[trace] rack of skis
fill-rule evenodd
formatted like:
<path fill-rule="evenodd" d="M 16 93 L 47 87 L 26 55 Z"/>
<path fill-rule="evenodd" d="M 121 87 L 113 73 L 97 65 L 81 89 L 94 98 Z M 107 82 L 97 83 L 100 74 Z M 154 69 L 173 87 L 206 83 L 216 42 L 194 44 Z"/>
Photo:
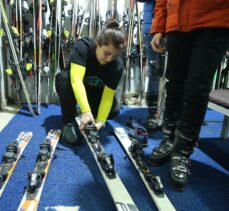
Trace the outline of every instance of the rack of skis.
<path fill-rule="evenodd" d="M 113 126 L 114 134 L 127 155 L 132 164 L 139 174 L 139 176 L 149 193 L 158 210 L 173 211 L 175 208 L 166 195 L 160 176 L 153 173 L 148 166 L 144 156 L 144 149 L 148 144 L 148 135 L 146 129 L 133 119 L 130 118 L 127 122 L 127 128 Z M 115 168 L 115 162 L 112 154 L 109 154 L 103 149 L 100 137 L 95 126 L 91 124 L 88 124 L 84 132 L 84 140 L 87 144 L 97 164 L 99 170 L 112 197 L 116 210 L 121 211 L 137 211 L 138 209 L 130 194 L 123 183 Z M 34 170 L 28 174 L 27 186 L 24 193 L 21 201 L 17 210 L 37 210 L 42 192 L 51 163 L 54 157 L 54 153 L 61 135 L 60 130 L 50 130 L 47 135 L 44 142 L 41 143 L 36 157 Z M 21 132 L 15 141 L 7 145 L 0 166 L 0 197 L 1 197 L 13 172 L 23 153 L 33 136 L 32 132 Z M 76 120 L 79 125 L 80 120 L 78 117 Z"/>
<path fill-rule="evenodd" d="M 15 103 L 27 102 L 30 111 L 32 115 L 40 113 L 41 102 L 46 104 L 58 101 L 55 89 L 55 75 L 60 71 L 67 70 L 69 66 L 68 61 L 72 46 L 75 40 L 85 36 L 95 37 L 98 31 L 111 19 L 117 20 L 120 24 L 120 28 L 126 34 L 127 42 L 127 46 L 126 50 L 123 54 L 123 58 L 125 65 L 125 72 L 122 83 L 119 90 L 122 101 L 124 102 L 128 92 L 142 97 L 144 90 L 145 68 L 146 60 L 142 38 L 142 10 L 138 8 L 144 5 L 133 0 L 108 0 L 110 1 L 97 0 L 2 0 L 0 4 L 1 22 L 1 37 L 3 54 L 1 60 L 4 71 L 7 75 L 7 96 Z M 35 103 L 32 106 L 31 102 Z"/>

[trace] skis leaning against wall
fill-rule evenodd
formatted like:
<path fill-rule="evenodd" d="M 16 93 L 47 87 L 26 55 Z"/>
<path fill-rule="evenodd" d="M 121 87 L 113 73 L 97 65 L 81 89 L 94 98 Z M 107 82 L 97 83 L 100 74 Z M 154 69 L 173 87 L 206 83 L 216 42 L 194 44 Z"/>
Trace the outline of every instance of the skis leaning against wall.
<path fill-rule="evenodd" d="M 105 182 L 112 197 L 117 210 L 120 211 L 137 211 L 138 209 L 132 199 L 117 173 L 114 168 L 114 162 L 112 154 L 110 155 L 106 154 L 99 140 L 99 136 L 96 127 L 93 125 L 88 125 L 85 131 L 84 137 L 92 153 L 100 171 L 103 178 Z M 80 118 L 78 117 L 76 119 L 79 126 L 80 122 Z"/>
<path fill-rule="evenodd" d="M 0 166 L 0 198 L 2 194 L 14 170 L 24 150 L 32 137 L 32 132 L 21 132 L 15 141 L 6 146 L 6 151 L 4 155 L 3 156 L 3 160 Z"/>
<path fill-rule="evenodd" d="M 29 110 L 33 116 L 35 115 L 30 99 L 28 91 L 25 85 L 25 84 L 22 73 L 21 68 L 19 63 L 20 55 L 17 55 L 21 52 L 17 52 L 16 49 L 14 41 L 12 37 L 12 31 L 10 27 L 9 26 L 8 21 L 4 7 L 3 2 L 4 1 L 0 1 L 0 11 L 3 23 L 4 29 L 5 34 L 8 41 L 8 42 L 13 59 L 13 64 L 15 65 L 19 78 L 27 104 L 28 104 Z"/>
<path fill-rule="evenodd" d="M 40 199 L 45 181 L 53 156 L 55 150 L 61 134 L 60 130 L 50 130 L 45 140 L 40 146 L 40 150 L 38 156 L 37 154 L 36 165 L 34 171 L 31 173 L 29 173 L 28 180 L 28 185 L 24 195 L 20 204 L 18 208 L 18 211 L 24 210 L 28 210 L 33 211 L 37 210 Z"/>

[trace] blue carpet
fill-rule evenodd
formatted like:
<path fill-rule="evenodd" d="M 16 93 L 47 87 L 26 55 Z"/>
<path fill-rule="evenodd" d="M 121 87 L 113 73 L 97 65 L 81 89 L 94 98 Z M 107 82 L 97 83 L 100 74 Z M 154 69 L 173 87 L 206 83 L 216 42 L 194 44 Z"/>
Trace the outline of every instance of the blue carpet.
<path fill-rule="evenodd" d="M 228 195 L 229 197 L 229 164 L 228 160 L 229 150 L 229 140 L 225 141 L 219 139 L 220 129 L 222 122 L 223 116 L 213 110 L 208 110 L 201 132 L 201 140 L 198 148 L 192 156 L 192 176 L 189 184 L 184 192 L 175 192 L 170 187 L 168 165 L 156 168 L 151 168 L 151 170 L 162 177 L 166 193 L 177 210 L 227 210 L 229 206 Z M 45 210 L 46 207 L 55 206 L 80 206 L 80 210 L 99 210 L 103 211 L 111 210 L 115 210 L 112 199 L 88 147 L 85 143 L 74 147 L 59 143 L 55 153 L 55 158 L 52 162 L 42 194 L 38 210 Z M 22 198 L 27 181 L 27 173 L 33 171 L 35 164 L 35 160 L 40 144 L 44 139 L 49 129 L 61 128 L 60 106 L 56 105 L 49 105 L 48 108 L 42 107 L 40 116 L 32 117 L 29 114 L 26 107 L 20 110 L 10 123 L 8 124 L 0 134 L 0 155 L 3 155 L 6 145 L 16 138 L 20 131 L 24 130 L 33 132 L 33 137 L 24 152 L 24 158 L 20 160 L 0 200 L 0 210 L 9 211 L 16 210 Z M 137 172 L 126 157 L 122 149 L 112 134 L 112 129 L 109 125 L 125 127 L 126 120 L 130 116 L 142 121 L 147 117 L 147 109 L 137 109 L 123 108 L 119 117 L 115 120 L 110 121 L 106 128 L 100 133 L 104 149 L 109 153 L 113 153 L 115 161 L 115 167 L 120 177 L 140 210 L 156 210 L 155 206 L 141 180 Z M 145 150 L 148 157 L 153 147 L 158 145 L 162 137 L 162 133 L 159 131 L 149 137 L 149 147 Z"/>

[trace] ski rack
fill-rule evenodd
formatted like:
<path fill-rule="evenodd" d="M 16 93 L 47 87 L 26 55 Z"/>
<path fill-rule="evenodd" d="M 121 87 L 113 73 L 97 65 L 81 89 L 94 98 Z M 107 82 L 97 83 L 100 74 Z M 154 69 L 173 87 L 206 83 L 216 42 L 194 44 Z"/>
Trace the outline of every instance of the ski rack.
<path fill-rule="evenodd" d="M 40 150 L 38 155 L 37 156 L 37 160 L 35 168 L 33 172 L 28 174 L 28 179 L 29 179 L 27 187 L 21 202 L 18 208 L 18 211 L 24 210 L 35 211 L 37 210 L 40 199 L 45 181 L 46 179 L 53 156 L 55 150 L 61 134 L 61 130 L 50 130 L 47 135 L 45 141 L 41 144 L 40 145 Z"/>
<path fill-rule="evenodd" d="M 8 145 L 6 147 L 6 151 L 4 155 L 3 156 L 3 161 L 1 165 L 0 166 L 0 197 L 1 197 L 4 190 L 16 166 L 24 150 L 32 137 L 32 132 L 22 132 L 18 135 L 17 139 Z"/>
<path fill-rule="evenodd" d="M 91 129 L 90 127 L 85 130 L 84 137 L 91 151 L 100 171 L 103 178 L 106 184 L 111 195 L 117 210 L 120 211 L 138 211 L 138 209 L 128 192 L 117 173 L 114 169 L 113 175 L 115 175 L 115 177 L 109 177 L 105 171 L 102 168 L 101 164 L 99 160 L 99 154 L 103 154 L 104 156 L 105 151 L 104 151 L 100 142 L 99 143 L 98 134 L 92 127 Z M 78 124 L 79 126 L 80 124 L 80 118 L 76 116 L 76 120 Z M 97 152 L 95 150 L 99 149 Z"/>
<path fill-rule="evenodd" d="M 16 69 L 19 76 L 19 77 L 22 87 L 26 100 L 28 104 L 29 110 L 31 112 L 32 116 L 36 116 L 35 115 L 30 99 L 29 94 L 24 81 L 21 70 L 20 65 L 18 59 L 17 53 L 15 47 L 12 37 L 11 32 L 9 27 L 7 18 L 3 3 L 3 1 L 0 1 L 0 11 L 3 22 L 4 28 L 5 28 L 5 32 L 7 36 L 7 38 L 9 42 L 10 48 L 13 58 L 14 62 L 16 65 Z"/>
<path fill-rule="evenodd" d="M 114 127 L 114 133 L 118 140 L 120 144 L 124 149 L 130 160 L 133 164 L 139 173 L 140 176 L 148 191 L 156 206 L 158 210 L 163 211 L 174 211 L 176 210 L 168 198 L 165 193 L 161 194 L 156 194 L 155 191 L 153 191 L 148 182 L 141 169 L 140 169 L 138 164 L 134 158 L 130 150 L 132 143 L 131 139 L 130 138 L 127 134 L 125 130 L 121 127 Z"/>

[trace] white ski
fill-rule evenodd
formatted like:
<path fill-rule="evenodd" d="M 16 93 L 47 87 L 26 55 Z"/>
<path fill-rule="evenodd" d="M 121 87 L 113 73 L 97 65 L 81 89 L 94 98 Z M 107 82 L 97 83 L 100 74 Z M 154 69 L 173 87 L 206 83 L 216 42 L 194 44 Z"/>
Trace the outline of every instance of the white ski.
<path fill-rule="evenodd" d="M 6 186 L 16 166 L 23 152 L 33 135 L 32 132 L 21 132 L 18 136 L 16 140 L 17 144 L 18 142 L 19 155 L 18 153 L 17 158 L 14 162 L 8 173 L 6 178 L 3 182 L 2 187 L 0 189 L 0 197 L 1 197 Z M 3 166 L 0 166 L 0 171 L 2 167 Z"/>
<path fill-rule="evenodd" d="M 117 138 L 121 145 L 124 149 L 129 158 L 139 173 L 140 176 L 146 187 L 156 206 L 160 211 L 174 211 L 176 210 L 166 195 L 165 193 L 163 196 L 164 197 L 159 197 L 156 195 L 155 194 L 149 186 L 143 174 L 140 170 L 135 160 L 129 151 L 129 149 L 131 145 L 131 141 L 126 132 L 123 128 L 119 127 L 114 127 L 114 132 Z"/>
<path fill-rule="evenodd" d="M 88 140 L 86 135 L 84 135 L 84 137 L 90 149 L 97 164 L 103 178 L 105 182 L 112 197 L 117 210 L 120 211 L 137 211 L 138 209 L 121 180 L 116 171 L 116 177 L 112 179 L 108 178 L 104 171 L 102 169 L 99 162 L 98 161 L 95 153 Z M 80 118 L 78 117 L 77 116 L 76 120 L 79 126 L 80 122 Z"/>
<path fill-rule="evenodd" d="M 18 211 L 35 211 L 37 210 L 40 199 L 44 185 L 49 169 L 52 159 L 54 153 L 58 142 L 61 134 L 61 131 L 59 130 L 50 130 L 48 133 L 47 137 L 46 135 L 46 140 L 48 140 L 52 143 L 51 144 L 52 149 L 50 158 L 48 161 L 48 163 L 44 171 L 45 171 L 45 175 L 43 179 L 42 178 L 42 183 L 34 199 L 27 199 L 27 194 L 28 188 L 27 188 L 20 204 L 18 208 Z"/>

